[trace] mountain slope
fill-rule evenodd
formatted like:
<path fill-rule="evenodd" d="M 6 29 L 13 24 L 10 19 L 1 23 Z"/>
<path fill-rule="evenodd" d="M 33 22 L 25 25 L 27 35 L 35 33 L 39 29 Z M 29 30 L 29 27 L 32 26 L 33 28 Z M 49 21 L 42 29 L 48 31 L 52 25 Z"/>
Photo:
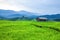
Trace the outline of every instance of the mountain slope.
<path fill-rule="evenodd" d="M 38 14 L 36 13 L 28 12 L 23 10 L 21 11 L 15 12 L 17 11 L 7 10 L 0 10 L 0 19 L 16 19 L 14 18 L 19 19 L 34 19 L 38 17 L 45 17 L 49 19 L 50 20 L 58 18 L 60 18 L 60 14 L 47 15 L 40 15 L 40 16 L 35 14 Z"/>
<path fill-rule="evenodd" d="M 60 14 L 56 14 L 52 15 L 44 15 L 39 17 L 45 17 L 49 19 L 53 19 L 51 20 L 56 19 L 60 19 Z"/>
<path fill-rule="evenodd" d="M 38 17 L 33 13 L 22 10 L 22 11 L 17 12 L 10 10 L 0 10 L 0 16 L 1 16 L 7 19 L 16 18 L 18 17 L 21 18 L 24 16 L 24 20 L 25 18 L 32 19 Z"/>
<path fill-rule="evenodd" d="M 6 17 L 13 14 L 16 14 L 17 12 L 10 10 L 2 10 L 1 8 L 0 12 L 0 16 L 2 16 Z"/>

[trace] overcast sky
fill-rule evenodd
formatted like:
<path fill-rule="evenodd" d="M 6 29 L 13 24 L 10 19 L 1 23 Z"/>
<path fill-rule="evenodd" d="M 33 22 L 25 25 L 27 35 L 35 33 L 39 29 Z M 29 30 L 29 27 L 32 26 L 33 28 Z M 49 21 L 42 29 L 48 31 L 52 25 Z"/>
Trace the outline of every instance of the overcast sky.
<path fill-rule="evenodd" d="M 18 11 L 23 10 L 31 12 L 33 12 L 41 14 L 55 14 L 59 13 L 60 15 L 60 0 L 0 0 L 0 9 L 11 10 Z"/>

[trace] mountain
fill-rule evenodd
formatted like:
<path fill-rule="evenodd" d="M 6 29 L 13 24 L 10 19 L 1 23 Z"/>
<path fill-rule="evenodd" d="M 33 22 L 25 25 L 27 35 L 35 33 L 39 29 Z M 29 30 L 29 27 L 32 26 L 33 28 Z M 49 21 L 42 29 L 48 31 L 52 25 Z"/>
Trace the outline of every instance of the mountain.
<path fill-rule="evenodd" d="M 10 10 L 4 10 L 0 9 L 0 16 L 6 17 L 13 14 L 16 14 L 17 12 Z"/>
<path fill-rule="evenodd" d="M 49 19 L 50 20 L 56 19 L 60 19 L 60 14 L 55 14 L 51 15 L 47 15 L 39 16 L 40 17 L 45 17 Z"/>
<path fill-rule="evenodd" d="M 38 16 L 34 14 L 36 13 L 28 12 L 23 10 L 18 12 L 10 10 L 0 10 L 0 15 L 1 17 L 0 18 L 3 17 L 4 17 L 4 19 L 10 19 L 19 18 L 19 19 L 23 17 L 24 15 L 24 19 L 33 19 L 37 17 Z M 3 18 L 2 18 L 2 19 L 3 19 Z"/>
<path fill-rule="evenodd" d="M 28 12 L 23 10 L 21 11 L 15 12 L 17 11 L 9 10 L 2 10 L 1 8 L 0 13 L 0 19 L 7 19 L 12 20 L 16 19 L 14 20 L 18 19 L 21 20 L 19 19 L 24 19 L 28 20 L 35 19 L 38 17 L 45 17 L 49 19 L 47 20 L 59 19 L 60 19 L 60 14 L 56 14 L 48 15 L 40 15 L 40 16 L 35 14 L 38 14 L 36 13 Z"/>

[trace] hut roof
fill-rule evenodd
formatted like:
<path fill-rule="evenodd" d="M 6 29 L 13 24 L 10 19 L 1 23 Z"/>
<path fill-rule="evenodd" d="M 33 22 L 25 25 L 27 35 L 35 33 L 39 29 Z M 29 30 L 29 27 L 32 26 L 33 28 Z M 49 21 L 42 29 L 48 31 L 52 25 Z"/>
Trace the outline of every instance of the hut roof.
<path fill-rule="evenodd" d="M 40 19 L 48 19 L 45 17 L 37 17 Z"/>

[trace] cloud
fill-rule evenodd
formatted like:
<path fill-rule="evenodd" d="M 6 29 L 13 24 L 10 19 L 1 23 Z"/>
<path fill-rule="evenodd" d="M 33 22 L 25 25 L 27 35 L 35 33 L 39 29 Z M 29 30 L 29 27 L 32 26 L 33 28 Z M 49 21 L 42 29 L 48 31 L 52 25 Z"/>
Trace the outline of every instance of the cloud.
<path fill-rule="evenodd" d="M 18 8 L 16 6 L 12 6 L 8 4 L 1 4 L 0 2 L 0 9 L 12 10 L 18 11 Z"/>
<path fill-rule="evenodd" d="M 11 10 L 17 11 L 24 10 L 29 11 L 33 10 L 25 6 L 20 4 L 19 5 L 15 2 L 17 1 L 11 0 L 12 1 L 6 0 L 0 0 L 0 9 Z"/>
<path fill-rule="evenodd" d="M 8 9 L 17 11 L 22 10 L 31 11 L 29 12 L 34 12 L 42 14 L 53 14 L 60 13 L 60 0 L 0 0 L 0 9 Z"/>

